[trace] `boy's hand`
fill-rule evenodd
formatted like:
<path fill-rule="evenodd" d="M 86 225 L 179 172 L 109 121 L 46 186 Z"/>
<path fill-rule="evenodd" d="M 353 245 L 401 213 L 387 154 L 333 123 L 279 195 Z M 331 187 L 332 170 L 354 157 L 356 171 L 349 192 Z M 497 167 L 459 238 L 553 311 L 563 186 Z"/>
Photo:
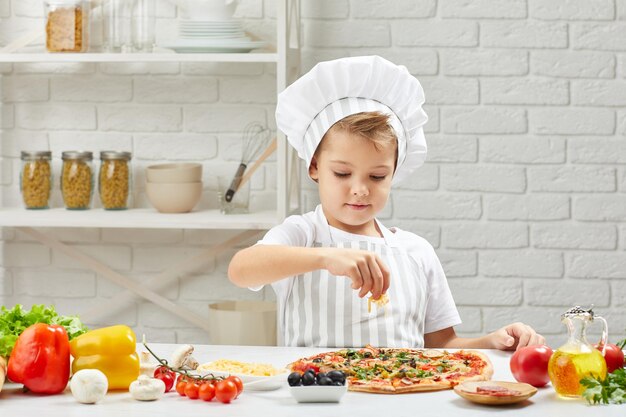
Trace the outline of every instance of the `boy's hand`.
<path fill-rule="evenodd" d="M 376 253 L 362 250 L 337 248 L 328 248 L 324 258 L 325 268 L 332 274 L 338 276 L 346 276 L 352 280 L 352 288 L 356 290 L 360 288 L 359 295 L 362 298 L 371 292 L 373 297 L 377 299 L 389 289 L 390 277 L 389 270 Z"/>
<path fill-rule="evenodd" d="M 487 337 L 495 349 L 506 350 L 517 350 L 523 347 L 531 345 L 543 345 L 545 342 L 545 338 L 539 334 L 531 327 L 520 322 L 518 322 L 506 326 L 488 335 Z"/>

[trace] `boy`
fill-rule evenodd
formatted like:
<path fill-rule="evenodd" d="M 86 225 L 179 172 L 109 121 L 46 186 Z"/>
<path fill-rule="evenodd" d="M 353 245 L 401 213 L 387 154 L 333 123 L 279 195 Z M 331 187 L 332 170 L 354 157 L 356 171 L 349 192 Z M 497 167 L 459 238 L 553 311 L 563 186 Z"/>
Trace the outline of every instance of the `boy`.
<path fill-rule="evenodd" d="M 405 178 L 425 160 L 426 146 L 422 127 L 428 119 L 422 109 L 424 97 L 420 83 L 405 70 L 379 57 L 355 57 L 320 63 L 279 95 L 276 115 L 278 127 L 287 134 L 290 143 L 307 163 L 309 176 L 318 183 L 321 204 L 312 212 L 287 218 L 284 223 L 271 229 L 257 245 L 238 252 L 229 265 L 229 277 L 234 284 L 257 290 L 270 283 L 277 294 L 281 344 L 296 346 L 355 347 L 366 345 L 400 347 L 481 348 L 513 349 L 532 344 L 543 344 L 545 339 L 523 323 L 512 324 L 480 338 L 466 339 L 457 337 L 453 327 L 461 322 L 440 263 L 431 245 L 417 235 L 395 228 L 388 229 L 374 217 L 385 207 L 392 185 Z M 374 309 L 363 299 L 369 292 L 378 305 Z"/>

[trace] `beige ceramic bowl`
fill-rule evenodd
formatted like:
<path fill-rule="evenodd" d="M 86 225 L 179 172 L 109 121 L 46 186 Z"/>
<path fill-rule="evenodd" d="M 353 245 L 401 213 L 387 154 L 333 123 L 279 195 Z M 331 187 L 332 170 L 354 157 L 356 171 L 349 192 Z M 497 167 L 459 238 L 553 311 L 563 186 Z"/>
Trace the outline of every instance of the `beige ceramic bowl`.
<path fill-rule="evenodd" d="M 202 165 L 198 163 L 168 163 L 164 164 L 159 164 L 148 166 L 146 169 L 146 178 L 149 183 L 189 183 L 200 182 L 202 179 Z"/>
<path fill-rule="evenodd" d="M 161 213 L 185 213 L 191 211 L 201 198 L 202 190 L 202 182 L 176 183 L 156 183 L 146 182 L 146 188 L 147 196 L 153 206 Z"/>

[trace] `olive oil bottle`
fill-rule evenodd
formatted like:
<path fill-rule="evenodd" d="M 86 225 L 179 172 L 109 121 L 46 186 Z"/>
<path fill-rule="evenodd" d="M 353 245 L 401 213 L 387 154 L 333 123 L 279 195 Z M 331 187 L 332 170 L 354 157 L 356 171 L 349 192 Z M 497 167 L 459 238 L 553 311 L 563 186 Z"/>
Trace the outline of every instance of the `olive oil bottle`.
<path fill-rule="evenodd" d="M 561 320 L 566 326 L 568 330 L 568 341 L 553 353 L 548 365 L 548 373 L 553 386 L 559 396 L 567 398 L 581 398 L 584 388 L 580 383 L 580 379 L 590 376 L 601 379 L 606 378 L 607 368 L 603 353 L 593 347 L 586 339 L 586 328 L 595 320 L 601 321 L 604 325 L 602 336 L 601 345 L 605 346 L 608 338 L 606 321 L 601 317 L 595 316 L 591 308 L 586 310 L 578 306 L 567 311 L 561 316 Z"/>

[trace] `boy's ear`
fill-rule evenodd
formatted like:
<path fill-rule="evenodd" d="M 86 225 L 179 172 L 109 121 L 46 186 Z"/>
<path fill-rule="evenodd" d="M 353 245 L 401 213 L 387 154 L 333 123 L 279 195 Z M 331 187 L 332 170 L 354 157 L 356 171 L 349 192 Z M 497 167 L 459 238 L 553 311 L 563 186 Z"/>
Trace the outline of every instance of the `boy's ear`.
<path fill-rule="evenodd" d="M 319 177 L 318 164 L 315 155 L 312 159 L 308 170 L 310 178 L 317 182 Z"/>

